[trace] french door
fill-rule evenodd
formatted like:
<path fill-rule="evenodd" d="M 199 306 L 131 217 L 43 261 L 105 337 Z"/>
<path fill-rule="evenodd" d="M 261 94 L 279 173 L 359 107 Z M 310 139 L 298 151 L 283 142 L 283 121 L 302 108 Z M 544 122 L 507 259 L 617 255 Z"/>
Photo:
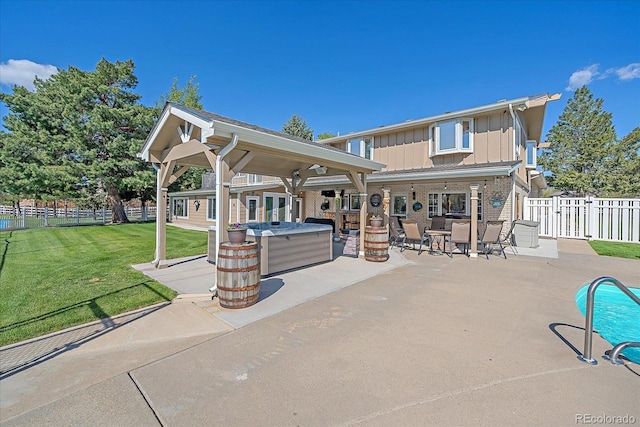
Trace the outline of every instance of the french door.
<path fill-rule="evenodd" d="M 288 197 L 286 194 L 274 193 L 264 193 L 265 219 L 266 222 L 281 221 L 287 221 L 289 217 L 288 214 Z"/>

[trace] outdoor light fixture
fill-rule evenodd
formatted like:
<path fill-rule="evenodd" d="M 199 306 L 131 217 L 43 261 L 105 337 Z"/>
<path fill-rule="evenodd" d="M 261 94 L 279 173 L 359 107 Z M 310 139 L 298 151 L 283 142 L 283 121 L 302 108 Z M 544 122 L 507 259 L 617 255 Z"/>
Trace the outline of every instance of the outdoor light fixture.
<path fill-rule="evenodd" d="M 487 181 L 485 178 L 484 183 L 484 189 L 488 188 L 487 187 Z"/>
<path fill-rule="evenodd" d="M 447 187 L 447 183 L 445 180 L 444 184 L 444 188 L 446 191 Z"/>
<path fill-rule="evenodd" d="M 411 186 L 412 196 L 412 200 L 416 200 L 416 192 L 414 191 L 414 187 L 412 182 Z"/>

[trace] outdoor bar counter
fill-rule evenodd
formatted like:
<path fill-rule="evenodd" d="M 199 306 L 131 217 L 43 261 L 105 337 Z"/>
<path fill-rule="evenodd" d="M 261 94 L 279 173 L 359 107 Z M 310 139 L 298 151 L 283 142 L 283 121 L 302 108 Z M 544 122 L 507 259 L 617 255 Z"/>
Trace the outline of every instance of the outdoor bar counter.
<path fill-rule="evenodd" d="M 332 260 L 333 246 L 332 226 L 323 224 L 282 222 L 244 223 L 248 227 L 246 241 L 257 241 L 260 259 L 260 270 L 261 276 L 268 276 L 276 273 Z M 216 253 L 212 253 L 211 243 L 209 249 L 209 261 L 215 260 Z M 210 227 L 210 243 L 212 231 L 215 239 L 215 227 Z"/>

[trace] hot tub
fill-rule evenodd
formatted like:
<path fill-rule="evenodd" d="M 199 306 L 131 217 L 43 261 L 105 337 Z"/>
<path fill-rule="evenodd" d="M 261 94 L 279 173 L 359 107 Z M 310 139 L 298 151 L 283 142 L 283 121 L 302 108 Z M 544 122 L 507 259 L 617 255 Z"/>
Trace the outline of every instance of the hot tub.
<path fill-rule="evenodd" d="M 267 276 L 284 271 L 299 268 L 332 260 L 333 244 L 332 234 L 333 230 L 331 225 L 307 223 L 280 222 L 244 223 L 248 227 L 246 240 L 258 242 L 261 276 Z M 216 255 L 209 244 L 209 258 L 210 262 L 214 260 Z"/>

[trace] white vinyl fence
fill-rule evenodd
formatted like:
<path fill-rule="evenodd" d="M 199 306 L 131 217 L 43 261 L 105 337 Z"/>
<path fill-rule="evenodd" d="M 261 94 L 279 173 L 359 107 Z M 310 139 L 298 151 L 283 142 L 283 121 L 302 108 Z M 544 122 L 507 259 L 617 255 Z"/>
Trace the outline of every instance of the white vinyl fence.
<path fill-rule="evenodd" d="M 555 197 L 551 198 L 524 198 L 524 219 L 540 222 L 540 236 L 594 240 L 640 243 L 640 199 L 600 198 L 591 197 L 577 198 L 570 198 Z"/>
<path fill-rule="evenodd" d="M 21 207 L 21 212 L 17 213 L 13 207 L 9 206 L 0 206 L 0 231 L 57 226 L 68 226 L 81 225 L 104 224 L 108 223 L 112 221 L 112 213 L 110 209 L 103 208 L 99 209 L 63 208 L 56 209 L 47 207 L 39 208 L 29 207 L 31 206 Z M 149 207 L 139 208 L 125 207 L 125 211 L 129 220 L 133 222 L 142 221 L 151 221 L 155 220 L 156 214 L 156 207 Z"/>

